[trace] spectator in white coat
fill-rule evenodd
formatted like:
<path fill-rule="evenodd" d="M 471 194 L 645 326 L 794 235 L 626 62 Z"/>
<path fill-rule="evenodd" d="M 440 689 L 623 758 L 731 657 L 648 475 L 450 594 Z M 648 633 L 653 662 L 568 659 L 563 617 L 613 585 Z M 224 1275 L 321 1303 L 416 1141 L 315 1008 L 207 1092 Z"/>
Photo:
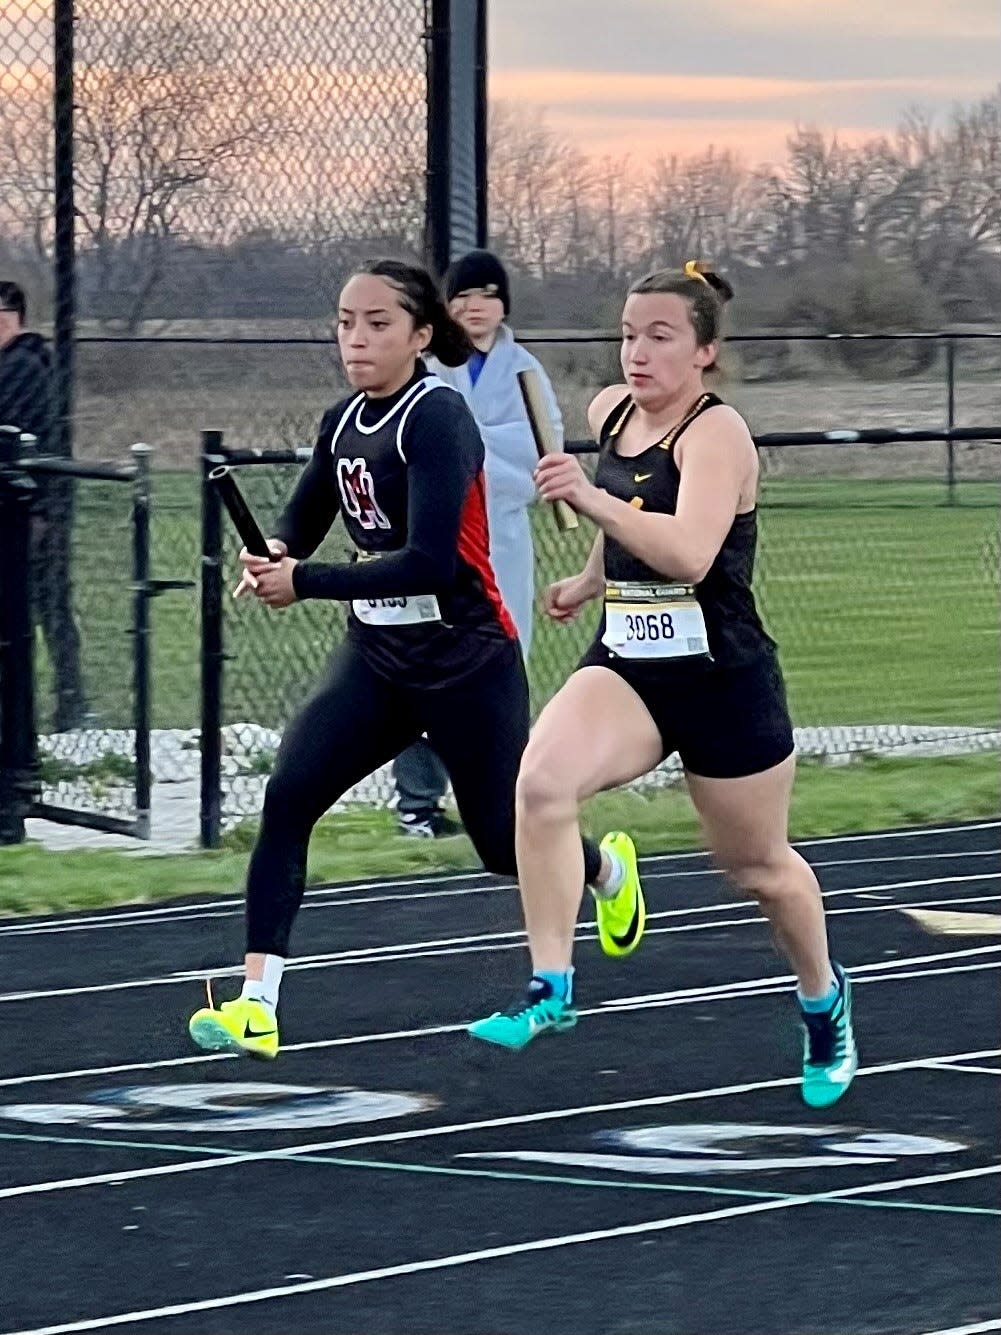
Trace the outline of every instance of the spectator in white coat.
<path fill-rule="evenodd" d="M 472 411 L 484 441 L 486 492 L 491 562 L 502 598 L 515 624 L 526 661 L 531 647 L 534 601 L 534 553 L 529 510 L 536 497 L 533 475 L 538 460 L 533 437 L 520 392 L 516 373 L 530 367 L 538 372 L 556 436 L 562 444 L 564 424 L 549 378 L 537 359 L 518 344 L 505 321 L 510 312 L 509 278 L 499 258 L 486 250 L 475 250 L 455 261 L 444 276 L 444 293 L 452 317 L 462 326 L 475 350 L 464 366 L 446 367 L 429 358 L 429 368 L 461 393 Z M 426 739 L 420 740 L 400 755 L 392 768 L 397 791 L 400 832 L 422 838 L 454 833 L 457 827 L 445 817 L 441 807 L 448 781 L 443 767 Z"/>
<path fill-rule="evenodd" d="M 451 265 L 443 281 L 450 312 L 474 344 L 474 353 L 465 364 L 455 368 L 435 367 L 437 374 L 461 393 L 472 410 L 486 447 L 485 471 L 491 560 L 502 596 L 516 625 L 526 660 L 531 646 L 534 599 L 534 556 L 529 509 L 535 500 L 534 470 L 539 461 L 517 381 L 517 372 L 531 368 L 538 372 L 555 433 L 562 445 L 564 423 L 548 376 L 536 358 L 517 343 L 506 319 L 510 313 L 509 280 L 501 261 L 489 251 L 474 250 Z"/>

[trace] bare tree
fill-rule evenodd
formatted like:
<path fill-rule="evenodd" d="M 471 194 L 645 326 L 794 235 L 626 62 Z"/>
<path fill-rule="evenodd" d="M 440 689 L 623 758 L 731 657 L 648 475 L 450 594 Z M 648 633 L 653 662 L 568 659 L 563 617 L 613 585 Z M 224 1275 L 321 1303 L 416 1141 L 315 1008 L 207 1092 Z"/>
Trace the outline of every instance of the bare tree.
<path fill-rule="evenodd" d="M 223 237 L 235 231 L 231 208 L 219 209 L 220 197 L 237 189 L 240 174 L 265 142 L 277 151 L 282 137 L 282 118 L 264 70 L 241 68 L 229 61 L 226 40 L 215 27 L 175 16 L 166 5 L 154 18 L 135 14 L 121 5 L 119 13 L 107 7 L 99 18 L 85 9 L 77 24 L 76 45 L 74 168 L 80 260 L 93 257 L 93 303 L 101 319 L 120 318 L 131 332 L 137 328 L 155 291 L 162 284 L 179 239 L 196 234 Z M 53 199 L 52 74 L 24 77 L 12 96 L 0 99 L 0 145 L 3 149 L 3 220 L 42 262 L 51 260 Z"/>
<path fill-rule="evenodd" d="M 131 333 L 136 330 L 156 289 L 163 281 L 178 239 L 197 234 L 233 235 L 231 208 L 217 207 L 264 142 L 278 147 L 282 124 L 263 71 L 243 70 L 227 63 L 225 38 L 209 25 L 194 24 L 169 15 L 80 27 L 77 85 L 76 174 L 78 219 L 84 236 L 90 240 L 96 263 L 95 306 L 100 317 L 120 316 Z"/>
<path fill-rule="evenodd" d="M 616 281 L 622 277 L 629 257 L 634 248 L 627 243 L 628 232 L 636 229 L 629 225 L 635 222 L 636 206 L 628 156 L 619 160 L 606 155 L 601 161 L 596 206 L 599 218 L 599 257 L 609 278 Z"/>
<path fill-rule="evenodd" d="M 959 270 L 979 252 L 997 254 L 1001 241 L 1001 87 L 991 96 L 972 106 L 956 110 L 947 129 L 937 132 L 927 117 L 910 112 L 898 132 L 899 155 L 910 163 L 922 187 L 915 194 L 910 227 L 905 234 L 913 262 L 938 289 L 946 289 L 956 281 Z"/>
<path fill-rule="evenodd" d="M 491 233 L 500 249 L 517 265 L 543 279 L 553 272 L 583 273 L 595 256 L 599 228 L 596 204 L 601 177 L 600 169 L 546 125 L 542 114 L 500 103 L 491 106 L 489 156 Z"/>
<path fill-rule="evenodd" d="M 739 236 L 750 210 L 750 175 L 738 155 L 711 147 L 703 153 L 689 158 L 659 158 L 654 163 L 645 195 L 645 263 L 652 266 L 678 264 L 689 258 L 704 258 L 724 268 L 730 264 L 738 248 Z"/>
<path fill-rule="evenodd" d="M 0 231 L 8 240 L 8 245 L 20 255 L 22 264 L 31 269 L 37 280 L 46 278 L 51 267 L 53 236 L 53 145 L 50 89 L 44 79 L 25 69 L 16 82 L 10 77 L 0 99 Z"/>

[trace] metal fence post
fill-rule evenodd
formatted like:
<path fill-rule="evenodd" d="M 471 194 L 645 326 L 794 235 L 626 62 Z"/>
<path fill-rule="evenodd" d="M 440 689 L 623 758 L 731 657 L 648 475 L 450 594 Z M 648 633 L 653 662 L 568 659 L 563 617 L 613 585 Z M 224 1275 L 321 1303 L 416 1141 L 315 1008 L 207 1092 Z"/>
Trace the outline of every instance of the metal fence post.
<path fill-rule="evenodd" d="M 38 792 L 37 741 L 35 730 L 33 664 L 33 630 L 30 581 L 31 502 L 35 485 L 18 466 L 22 437 L 16 428 L 0 426 L 0 531 L 4 536 L 6 559 L 0 583 L 0 845 L 18 844 L 25 840 L 25 814 Z"/>
<path fill-rule="evenodd" d="M 947 428 L 951 433 L 955 426 L 955 371 L 956 355 L 955 340 L 950 337 L 946 342 L 947 404 Z M 946 442 L 947 488 L 947 505 L 955 504 L 955 450 L 954 441 L 950 438 Z"/>
<path fill-rule="evenodd" d="M 428 129 L 425 243 L 429 262 L 438 274 L 443 274 L 451 260 L 486 241 L 487 221 L 486 139 L 487 135 L 486 78 L 486 0 L 453 3 L 449 0 L 426 0 L 425 14 L 430 23 L 426 32 Z"/>
<path fill-rule="evenodd" d="M 476 184 L 476 246 L 481 249 L 487 246 L 489 237 L 487 148 L 488 144 L 488 23 L 487 0 L 477 0 L 476 36 L 475 103 L 475 120 L 474 141 Z"/>
<path fill-rule="evenodd" d="M 449 41 L 451 0 L 428 0 L 425 9 L 428 24 L 425 35 L 427 58 L 427 130 L 425 248 L 428 264 L 437 275 L 443 275 L 450 259 L 450 83 L 451 79 Z"/>
<path fill-rule="evenodd" d="M 61 458 L 70 458 L 73 453 L 73 402 L 75 370 L 76 296 L 74 130 L 75 65 L 74 46 L 74 0 L 55 0 L 53 17 L 54 33 L 53 68 L 54 259 L 55 274 L 53 350 L 53 387 L 51 451 Z"/>
<path fill-rule="evenodd" d="M 151 446 L 137 442 L 130 449 L 136 468 L 133 486 L 133 558 L 134 714 L 136 775 L 135 780 L 137 838 L 148 838 L 150 833 L 151 781 L 150 720 L 151 709 L 150 688 L 150 499 L 150 483 L 149 472 Z"/>
<path fill-rule="evenodd" d="M 225 458 L 222 433 L 218 431 L 202 431 L 202 551 L 201 592 L 201 733 L 200 841 L 204 848 L 219 847 L 221 831 L 221 786 L 223 654 L 222 601 L 223 591 L 223 547 L 221 505 L 217 489 L 208 482 L 208 473 Z"/>

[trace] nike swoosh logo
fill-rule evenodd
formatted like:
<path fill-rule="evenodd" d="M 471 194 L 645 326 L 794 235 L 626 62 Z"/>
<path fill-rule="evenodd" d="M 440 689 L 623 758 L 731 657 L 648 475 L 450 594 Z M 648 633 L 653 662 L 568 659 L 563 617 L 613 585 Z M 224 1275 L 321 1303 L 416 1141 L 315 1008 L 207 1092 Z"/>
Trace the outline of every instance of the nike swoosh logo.
<path fill-rule="evenodd" d="M 277 1030 L 259 1031 L 252 1030 L 248 1021 L 245 1027 L 243 1039 L 254 1038 L 263 1038 L 271 1036 Z"/>
<path fill-rule="evenodd" d="M 640 483 L 649 479 L 652 475 L 652 473 L 647 473 L 645 474 L 634 474 L 634 483 Z"/>
<path fill-rule="evenodd" d="M 619 936 L 609 932 L 612 941 L 621 949 L 626 949 L 634 942 L 639 928 L 640 911 L 639 906 L 639 897 L 637 896 L 631 921 L 625 933 Z"/>

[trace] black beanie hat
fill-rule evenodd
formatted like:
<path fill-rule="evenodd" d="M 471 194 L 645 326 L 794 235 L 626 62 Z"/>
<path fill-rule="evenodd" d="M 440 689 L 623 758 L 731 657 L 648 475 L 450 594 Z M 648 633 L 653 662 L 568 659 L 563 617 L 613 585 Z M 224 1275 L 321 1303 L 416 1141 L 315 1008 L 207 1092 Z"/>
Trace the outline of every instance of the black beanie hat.
<path fill-rule="evenodd" d="M 505 315 L 510 314 L 510 296 L 508 276 L 500 260 L 491 252 L 484 250 L 473 250 L 450 265 L 445 275 L 444 284 L 446 301 L 450 301 L 461 292 L 476 288 L 496 287 L 498 296 L 502 302 Z"/>

